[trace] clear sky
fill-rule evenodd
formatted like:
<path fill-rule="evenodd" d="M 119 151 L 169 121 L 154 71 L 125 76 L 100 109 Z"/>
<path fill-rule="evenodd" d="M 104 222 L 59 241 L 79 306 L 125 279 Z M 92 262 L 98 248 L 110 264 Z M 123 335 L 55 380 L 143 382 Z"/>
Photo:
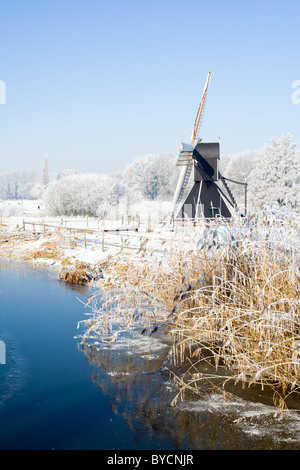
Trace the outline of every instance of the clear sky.
<path fill-rule="evenodd" d="M 300 78 L 300 0 L 254 0 L 247 2 L 228 0 L 125 0 L 0 0 L 0 79 L 6 86 L 6 104 L 0 104 L 0 173 L 23 168 L 41 170 L 45 152 L 49 155 L 51 170 L 57 172 L 70 168 L 84 172 L 114 172 L 122 169 L 136 157 L 151 153 L 171 152 L 178 155 L 181 142 L 189 142 L 194 121 L 208 72 L 212 75 L 200 136 L 205 141 L 216 141 L 221 137 L 221 153 L 226 155 L 259 148 L 271 138 L 290 132 L 300 144 L 300 105 L 292 102 L 292 83 Z"/>

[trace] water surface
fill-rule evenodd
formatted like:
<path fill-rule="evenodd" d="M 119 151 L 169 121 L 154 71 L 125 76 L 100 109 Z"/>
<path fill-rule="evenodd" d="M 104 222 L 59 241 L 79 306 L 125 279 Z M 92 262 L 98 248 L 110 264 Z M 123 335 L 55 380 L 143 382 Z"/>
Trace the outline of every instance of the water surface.
<path fill-rule="evenodd" d="M 73 288 L 58 280 L 57 272 L 49 268 L 34 268 L 27 264 L 19 264 L 1 260 L 0 265 L 0 339 L 6 343 L 6 364 L 0 364 L 0 449 L 84 449 L 129 450 L 264 449 L 298 449 L 300 441 L 300 422 L 297 414 L 281 416 L 274 408 L 237 399 L 224 403 L 222 397 L 214 396 L 212 400 L 191 400 L 180 404 L 173 409 L 169 406 L 175 391 L 162 369 L 168 348 L 160 339 L 143 337 L 138 332 L 130 338 L 125 338 L 112 347 L 92 348 L 82 351 L 78 346 L 77 323 L 85 318 L 86 309 L 78 299 L 85 301 L 92 292 L 88 288 Z"/>

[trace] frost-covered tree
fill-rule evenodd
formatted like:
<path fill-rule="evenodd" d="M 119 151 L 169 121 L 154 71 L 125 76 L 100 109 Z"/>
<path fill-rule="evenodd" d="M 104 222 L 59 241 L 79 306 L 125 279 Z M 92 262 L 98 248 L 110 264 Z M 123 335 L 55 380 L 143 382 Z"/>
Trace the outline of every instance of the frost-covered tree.
<path fill-rule="evenodd" d="M 50 170 L 49 159 L 48 154 L 45 154 L 44 157 L 44 161 L 42 173 L 42 183 L 46 188 L 50 182 L 51 174 L 50 175 Z"/>
<path fill-rule="evenodd" d="M 288 134 L 277 139 L 274 138 L 262 148 L 253 152 L 245 152 L 227 157 L 221 171 L 225 177 L 242 182 L 246 179 L 248 186 L 248 191 L 249 197 L 258 206 L 272 205 L 277 204 L 281 206 L 285 205 L 295 208 L 300 207 L 300 151 L 296 149 L 296 145 L 291 134 Z M 229 183 L 236 200 L 240 206 L 243 205 L 244 187 Z"/>
<path fill-rule="evenodd" d="M 71 169 L 67 168 L 69 169 L 63 169 L 62 172 L 58 174 L 56 179 L 62 179 L 68 176 L 71 176 L 79 173 L 75 170 Z"/>
<path fill-rule="evenodd" d="M 89 216 L 105 215 L 109 210 L 119 202 L 119 197 L 125 194 L 125 188 L 114 178 L 105 174 L 76 174 L 61 179 L 51 183 L 45 192 L 43 197 L 46 208 L 50 214 L 72 216 L 72 215 Z"/>
<path fill-rule="evenodd" d="M 31 199 L 31 191 L 34 185 L 35 181 L 36 175 L 34 170 L 27 170 L 17 170 L 5 173 L 0 175 L 0 197 L 3 199 Z"/>
<path fill-rule="evenodd" d="M 42 197 L 44 190 L 45 192 L 45 188 L 44 185 L 40 182 L 36 182 L 32 187 L 30 191 L 30 195 L 32 199 L 39 199 Z"/>
<path fill-rule="evenodd" d="M 288 206 L 292 208 L 300 208 L 300 152 L 296 149 L 296 145 L 291 134 L 287 134 L 280 137 L 279 139 L 273 138 L 270 144 L 266 144 L 262 149 L 256 152 L 253 167 L 248 176 L 249 187 L 255 199 L 257 204 L 261 206 L 273 204 L 277 204 L 281 206 Z"/>
<path fill-rule="evenodd" d="M 228 160 L 227 165 L 224 172 L 224 176 L 234 180 L 244 182 L 248 176 L 253 167 L 255 154 L 252 152 L 243 152 L 231 156 Z"/>
<path fill-rule="evenodd" d="M 227 160 L 227 164 L 222 173 L 225 177 L 238 182 L 245 183 L 248 179 L 249 174 L 252 169 L 254 164 L 255 154 L 252 152 L 245 151 L 231 156 Z M 245 187 L 241 185 L 229 182 L 228 182 L 237 203 L 242 211 L 244 207 L 245 197 Z"/>
<path fill-rule="evenodd" d="M 178 176 L 178 167 L 176 167 L 176 157 L 170 153 L 163 153 L 161 154 L 151 154 L 136 158 L 132 163 L 127 166 L 122 175 L 123 182 L 129 187 L 141 195 L 141 197 L 150 200 L 161 199 L 171 199 L 174 193 Z"/>

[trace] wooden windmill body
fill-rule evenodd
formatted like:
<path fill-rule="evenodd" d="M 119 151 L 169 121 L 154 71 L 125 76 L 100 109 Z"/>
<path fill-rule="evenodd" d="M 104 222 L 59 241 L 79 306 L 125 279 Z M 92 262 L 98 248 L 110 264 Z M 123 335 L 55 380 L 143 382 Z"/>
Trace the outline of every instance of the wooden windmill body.
<path fill-rule="evenodd" d="M 192 157 L 194 165 L 193 170 L 193 177 L 194 183 L 192 187 L 181 206 L 176 217 L 183 218 L 196 219 L 200 217 L 209 218 L 214 218 L 220 216 L 227 218 L 231 217 L 231 212 L 230 207 L 233 207 L 234 203 L 231 195 L 226 196 L 225 192 L 221 189 L 220 184 L 219 162 L 220 158 L 220 148 L 219 143 L 198 143 L 193 150 Z"/>

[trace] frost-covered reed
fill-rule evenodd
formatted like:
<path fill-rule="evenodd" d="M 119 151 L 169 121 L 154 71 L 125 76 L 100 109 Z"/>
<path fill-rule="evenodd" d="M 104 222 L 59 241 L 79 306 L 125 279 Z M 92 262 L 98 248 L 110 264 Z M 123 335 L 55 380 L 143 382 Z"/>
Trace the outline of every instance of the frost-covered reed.
<path fill-rule="evenodd" d="M 105 341 L 113 341 L 122 329 L 130 327 L 140 320 L 143 333 L 161 329 L 173 339 L 167 363 L 179 387 L 178 395 L 174 399 L 173 404 L 189 390 L 200 395 L 204 381 L 209 382 L 213 387 L 224 388 L 226 382 L 241 383 L 245 387 L 259 384 L 262 389 L 272 389 L 275 404 L 284 408 L 290 395 L 297 396 L 300 391 L 300 219 L 298 214 L 278 213 L 261 211 L 246 219 L 233 218 L 231 222 L 223 221 L 180 227 L 165 241 L 163 254 L 152 253 L 147 247 L 147 239 L 138 256 L 124 254 L 105 268 L 105 282 L 98 301 L 93 306 L 93 318 L 89 322 L 82 341 L 87 341 L 92 334 L 105 335 Z M 121 322 L 119 331 L 113 328 L 112 323 L 115 317 Z"/>

